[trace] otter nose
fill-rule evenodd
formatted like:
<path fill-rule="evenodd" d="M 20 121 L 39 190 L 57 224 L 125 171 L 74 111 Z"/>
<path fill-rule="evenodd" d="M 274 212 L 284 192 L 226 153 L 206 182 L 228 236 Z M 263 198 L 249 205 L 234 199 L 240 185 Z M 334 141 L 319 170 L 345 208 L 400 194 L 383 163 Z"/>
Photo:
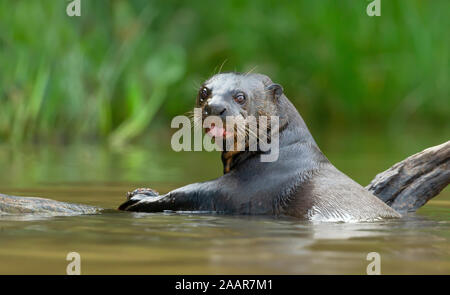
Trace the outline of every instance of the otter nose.
<path fill-rule="evenodd" d="M 225 117 L 226 115 L 227 109 L 225 105 L 225 104 L 218 102 L 220 103 L 211 103 L 207 104 L 204 108 L 204 115 L 212 116 L 216 116 Z"/>

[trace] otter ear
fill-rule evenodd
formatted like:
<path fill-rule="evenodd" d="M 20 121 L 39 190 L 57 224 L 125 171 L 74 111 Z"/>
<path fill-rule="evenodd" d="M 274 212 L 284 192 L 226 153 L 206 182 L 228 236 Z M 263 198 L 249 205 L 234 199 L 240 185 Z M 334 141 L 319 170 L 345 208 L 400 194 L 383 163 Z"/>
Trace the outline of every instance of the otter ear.
<path fill-rule="evenodd" d="M 266 91 L 271 92 L 273 93 L 274 97 L 276 100 L 280 98 L 283 93 L 283 87 L 280 85 L 275 83 L 265 87 Z"/>

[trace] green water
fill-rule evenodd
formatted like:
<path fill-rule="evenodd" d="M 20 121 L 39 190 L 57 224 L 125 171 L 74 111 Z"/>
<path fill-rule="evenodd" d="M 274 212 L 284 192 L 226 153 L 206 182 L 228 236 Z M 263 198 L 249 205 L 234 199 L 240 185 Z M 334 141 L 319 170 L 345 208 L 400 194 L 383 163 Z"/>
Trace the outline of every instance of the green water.
<path fill-rule="evenodd" d="M 81 274 L 348 274 L 364 274 L 369 263 L 366 259 L 368 252 L 378 252 L 381 256 L 381 272 L 385 274 L 450 274 L 450 197 L 448 188 L 417 213 L 400 220 L 371 223 L 336 224 L 314 224 L 286 218 L 222 216 L 218 215 L 141 214 L 108 210 L 99 215 L 66 217 L 0 217 L 0 274 L 65 274 L 67 265 L 66 256 L 69 252 L 78 252 L 81 256 Z M 7 145 L 0 145 L 0 192 L 8 194 L 45 197 L 57 200 L 96 205 L 105 208 L 115 208 L 124 200 L 125 192 L 140 186 L 149 186 L 163 192 L 194 181 L 202 181 L 220 175 L 219 155 L 211 153 L 174 153 L 167 148 L 167 138 L 162 138 L 160 143 L 114 150 L 98 146 L 77 145 L 65 147 L 33 146 L 17 149 Z M 379 172 L 424 147 L 439 143 L 429 142 L 391 147 L 373 145 L 363 140 L 354 145 L 348 139 L 346 149 L 332 141 L 324 150 L 331 161 L 342 170 L 364 185 Z"/>

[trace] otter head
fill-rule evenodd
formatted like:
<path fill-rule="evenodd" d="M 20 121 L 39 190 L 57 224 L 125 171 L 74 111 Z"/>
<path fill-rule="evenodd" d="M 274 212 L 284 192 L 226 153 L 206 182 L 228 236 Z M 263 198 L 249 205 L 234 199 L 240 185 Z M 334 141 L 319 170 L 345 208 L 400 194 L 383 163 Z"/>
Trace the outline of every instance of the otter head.
<path fill-rule="evenodd" d="M 234 118 L 236 122 L 246 122 L 250 116 L 257 119 L 262 116 L 278 116 L 278 101 L 283 94 L 283 88 L 278 84 L 273 83 L 270 78 L 264 75 L 258 74 L 222 73 L 213 76 L 209 79 L 200 87 L 197 99 L 196 107 L 201 108 L 203 119 L 213 116 L 220 119 L 223 125 L 219 127 L 213 123 L 206 130 L 207 134 L 217 139 L 221 137 L 225 139 L 236 135 L 235 129 L 226 128 L 227 118 Z"/>

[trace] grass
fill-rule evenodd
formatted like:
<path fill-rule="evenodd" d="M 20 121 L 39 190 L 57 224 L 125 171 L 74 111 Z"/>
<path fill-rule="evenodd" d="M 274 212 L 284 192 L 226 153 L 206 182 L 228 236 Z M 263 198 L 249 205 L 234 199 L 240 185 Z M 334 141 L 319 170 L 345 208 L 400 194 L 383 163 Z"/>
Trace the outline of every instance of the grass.
<path fill-rule="evenodd" d="M 449 38 L 450 2 L 446 0 L 423 1 L 417 0 L 382 1 L 382 16 L 369 18 L 364 11 L 369 1 L 337 0 L 283 2 L 264 0 L 205 2 L 201 1 L 110 1 L 104 0 L 82 1 L 82 16 L 70 18 L 64 13 L 68 1 L 19 1 L 8 0 L 0 2 L 0 143 L 97 141 L 121 146 L 141 136 L 149 129 L 169 125 L 171 118 L 184 113 L 192 107 L 197 86 L 224 63 L 223 70 L 247 71 L 256 67 L 255 71 L 265 73 L 284 86 L 286 92 L 315 132 L 328 135 L 338 129 L 377 131 L 386 134 L 398 134 L 415 127 L 422 132 L 439 129 L 446 134 L 450 132 L 449 73 Z"/>

